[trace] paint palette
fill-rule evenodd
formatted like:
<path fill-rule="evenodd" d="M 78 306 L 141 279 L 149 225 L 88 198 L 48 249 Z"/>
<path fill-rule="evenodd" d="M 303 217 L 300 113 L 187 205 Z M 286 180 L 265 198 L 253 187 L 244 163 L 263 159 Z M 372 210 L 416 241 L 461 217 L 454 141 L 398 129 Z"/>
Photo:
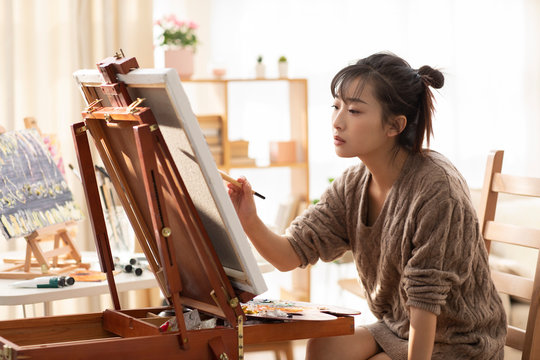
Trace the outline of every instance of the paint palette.
<path fill-rule="evenodd" d="M 320 321 L 336 319 L 336 316 L 351 315 L 357 315 L 361 312 L 354 310 L 335 306 L 321 305 L 304 302 L 281 300 L 258 299 L 254 299 L 246 303 L 242 304 L 242 308 L 247 317 L 270 319 L 291 320 L 303 320 Z"/>

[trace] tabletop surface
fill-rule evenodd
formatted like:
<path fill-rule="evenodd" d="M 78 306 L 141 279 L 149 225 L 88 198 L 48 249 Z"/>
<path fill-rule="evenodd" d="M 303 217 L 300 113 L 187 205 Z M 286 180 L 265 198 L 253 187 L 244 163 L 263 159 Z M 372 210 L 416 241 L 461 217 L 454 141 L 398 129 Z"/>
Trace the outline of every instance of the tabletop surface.
<path fill-rule="evenodd" d="M 6 279 L 0 279 L 0 305 L 11 305 L 30 304 L 74 298 L 108 294 L 109 288 L 107 280 L 96 282 L 76 282 L 74 285 L 61 288 L 17 288 L 12 286 L 12 284 L 22 280 Z M 131 273 L 120 273 L 114 276 L 117 292 L 120 292 L 158 287 L 158 283 L 153 274 L 149 269 L 145 268 L 141 276 L 137 276 Z M 92 264 L 92 269 L 99 270 L 99 265 L 96 252 L 81 251 L 82 258 L 82 262 Z M 257 259 L 257 263 L 262 273 L 269 272 L 274 270 L 273 266 L 261 259 Z M 25 258 L 21 252 L 13 253 L 9 252 L 0 255 L 0 266 L 3 265 L 2 258 Z"/>
<path fill-rule="evenodd" d="M 0 279 L 0 305 L 10 305 L 29 304 L 73 298 L 91 296 L 110 293 L 107 280 L 96 282 L 76 282 L 74 285 L 61 288 L 17 288 L 12 286 L 12 284 L 22 280 L 4 279 Z M 120 273 L 114 276 L 118 292 L 151 288 L 159 286 L 152 272 L 148 269 L 144 269 L 141 276 L 129 273 Z M 82 261 L 92 263 L 92 269 L 99 269 L 99 265 L 97 265 L 97 254 L 94 252 L 82 252 Z M 2 254 L 2 257 L 13 258 L 13 254 Z"/>

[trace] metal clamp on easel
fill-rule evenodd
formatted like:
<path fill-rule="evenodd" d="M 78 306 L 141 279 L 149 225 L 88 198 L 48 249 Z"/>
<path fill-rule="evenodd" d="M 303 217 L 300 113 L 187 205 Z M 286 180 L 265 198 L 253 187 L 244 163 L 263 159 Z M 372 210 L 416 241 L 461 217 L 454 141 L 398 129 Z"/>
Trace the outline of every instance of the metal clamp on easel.
<path fill-rule="evenodd" d="M 98 106 L 95 106 L 103 100 L 101 99 L 97 99 L 93 101 L 86 107 L 85 112 L 87 113 L 91 113 L 99 108 Z"/>
<path fill-rule="evenodd" d="M 139 105 L 146 99 L 144 98 L 138 98 L 128 106 L 126 110 L 127 113 L 134 114 L 138 112 L 137 107 Z"/>

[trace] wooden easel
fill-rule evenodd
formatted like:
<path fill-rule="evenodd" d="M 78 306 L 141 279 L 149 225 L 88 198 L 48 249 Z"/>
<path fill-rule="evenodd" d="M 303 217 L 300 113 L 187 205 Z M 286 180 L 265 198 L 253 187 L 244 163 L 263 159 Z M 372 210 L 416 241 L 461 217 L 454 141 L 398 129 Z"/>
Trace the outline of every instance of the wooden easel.
<path fill-rule="evenodd" d="M 124 74 L 137 67 L 134 58 L 124 60 L 123 55 L 107 59 L 98 66 L 107 84 L 101 84 L 102 79 L 80 84 L 89 106 L 83 113 L 84 121 L 71 125 L 91 222 L 102 269 L 106 272 L 114 308 L 97 314 L 81 314 L 0 322 L 0 358 L 23 358 L 42 359 L 61 358 L 68 354 L 84 360 L 99 358 L 128 358 L 134 360 L 143 360 L 151 358 L 193 360 L 243 360 L 243 345 L 277 342 L 288 340 L 353 334 L 355 321 L 350 317 L 338 317 L 321 322 L 288 320 L 281 322 L 252 322 L 244 325 L 245 316 L 240 303 L 253 298 L 253 294 L 232 286 L 193 202 L 178 168 L 164 137 L 166 126 L 160 126 L 149 109 L 130 104 L 122 93 L 126 88 L 117 82 L 116 73 Z M 89 145 L 90 134 L 139 240 L 160 287 L 170 303 L 168 307 L 121 310 L 113 274 L 113 263 Z M 219 321 L 216 327 L 209 329 L 186 329 L 183 315 L 184 305 Z M 163 320 L 162 312 L 174 308 L 179 330 L 163 333 L 159 326 Z M 101 97 L 105 101 L 102 107 L 95 106 Z M 144 82 L 153 88 L 156 84 Z M 63 331 L 50 331 L 59 327 Z"/>
<path fill-rule="evenodd" d="M 43 135 L 37 123 L 37 120 L 33 117 L 25 117 L 24 120 L 24 124 L 26 129 L 34 129 L 38 132 L 41 137 L 43 137 Z"/>
<path fill-rule="evenodd" d="M 81 255 L 71 238 L 68 232 L 68 227 L 74 225 L 74 222 L 66 222 L 34 231 L 29 235 L 25 237 L 27 243 L 25 260 L 9 259 L 4 259 L 4 263 L 11 263 L 15 265 L 3 270 L 0 274 L 0 278 L 9 279 L 30 279 L 41 276 L 64 274 L 78 268 L 90 268 L 90 264 L 86 263 L 82 263 Z M 40 245 L 45 241 L 54 241 L 52 250 L 44 251 Z"/>
<path fill-rule="evenodd" d="M 104 218 L 98 193 L 96 178 L 87 134 L 91 135 L 103 162 L 154 274 L 163 293 L 175 311 L 178 327 L 178 345 L 186 359 L 200 359 L 200 348 L 190 352 L 190 344 L 197 341 L 195 335 L 189 335 L 183 317 L 183 306 L 189 306 L 226 319 L 233 327 L 222 330 L 215 329 L 215 337 L 207 344 L 216 359 L 243 359 L 242 339 L 244 315 L 240 302 L 250 300 L 255 295 L 242 292 L 237 295 L 228 279 L 177 168 L 149 108 L 137 107 L 141 101 L 132 102 L 124 84 L 116 78 L 117 73 L 126 73 L 138 66 L 134 58 L 127 59 L 117 55 L 98 64 L 98 68 L 102 74 L 106 83 L 101 85 L 112 107 L 100 107 L 94 100 L 83 113 L 84 122 L 71 125 L 88 207 L 102 270 L 106 274 L 115 311 L 121 309 L 112 272 L 114 267 Z M 201 288 L 193 289 L 185 286 L 183 281 L 192 276 Z M 111 312 L 110 317 L 115 321 L 121 321 L 125 316 L 118 312 Z M 230 339 L 230 331 L 238 334 L 236 338 Z M 140 191 L 142 182 L 145 191 Z"/>
<path fill-rule="evenodd" d="M 281 323 L 251 323 L 244 326 L 245 317 L 241 303 L 251 300 L 255 295 L 239 286 L 235 288 L 227 275 L 196 206 L 188 190 L 187 170 L 180 166 L 165 139 L 167 127 L 148 107 L 139 107 L 141 99 L 131 102 L 127 86 L 117 74 L 125 74 L 138 67 L 135 59 L 117 55 L 99 63 L 98 68 L 105 83 L 95 81 L 80 83 L 88 105 L 82 114 L 84 120 L 71 126 L 90 219 L 102 270 L 106 275 L 114 308 L 88 320 L 93 324 L 84 323 L 86 333 L 95 329 L 100 335 L 90 334 L 89 341 L 77 341 L 67 347 L 82 358 L 87 359 L 106 356 L 140 360 L 149 358 L 194 360 L 243 359 L 244 344 L 271 343 L 304 338 L 352 334 L 354 322 L 352 318 L 340 317 L 326 321 L 324 326 L 314 326 L 313 322 L 288 320 Z M 114 266 L 90 148 L 91 138 L 122 204 L 162 292 L 170 303 L 166 310 L 174 309 L 178 330 L 171 332 L 161 332 L 155 324 L 147 321 L 149 311 L 157 315 L 164 309 L 121 310 L 113 272 Z M 205 316 L 215 318 L 219 325 L 211 329 L 187 329 L 183 316 L 184 308 L 196 309 Z M 54 343 L 45 347 L 40 340 L 40 351 L 46 351 L 49 359 L 65 354 L 65 342 L 58 346 Z M 79 331 L 78 316 L 66 321 L 75 334 Z M 32 355 L 33 348 L 17 349 L 17 355 Z M 145 86 L 157 89 L 158 84 L 144 82 Z M 131 86 L 130 90 L 136 97 L 137 91 Z"/>

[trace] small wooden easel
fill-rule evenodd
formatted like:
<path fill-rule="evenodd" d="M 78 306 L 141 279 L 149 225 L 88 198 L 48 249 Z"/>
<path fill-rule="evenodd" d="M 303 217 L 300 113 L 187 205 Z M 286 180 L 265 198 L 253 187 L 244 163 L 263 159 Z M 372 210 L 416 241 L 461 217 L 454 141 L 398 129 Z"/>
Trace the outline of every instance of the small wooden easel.
<path fill-rule="evenodd" d="M 9 279 L 30 279 L 41 276 L 64 274 L 78 268 L 90 268 L 90 263 L 82 263 L 81 255 L 68 233 L 68 226 L 74 225 L 74 222 L 67 222 L 37 230 L 25 237 L 27 243 L 25 260 L 13 259 L 4 259 L 4 262 L 14 264 L 14 266 L 3 270 L 0 274 L 0 278 Z M 52 250 L 44 251 L 39 243 L 54 240 L 54 245 Z"/>

